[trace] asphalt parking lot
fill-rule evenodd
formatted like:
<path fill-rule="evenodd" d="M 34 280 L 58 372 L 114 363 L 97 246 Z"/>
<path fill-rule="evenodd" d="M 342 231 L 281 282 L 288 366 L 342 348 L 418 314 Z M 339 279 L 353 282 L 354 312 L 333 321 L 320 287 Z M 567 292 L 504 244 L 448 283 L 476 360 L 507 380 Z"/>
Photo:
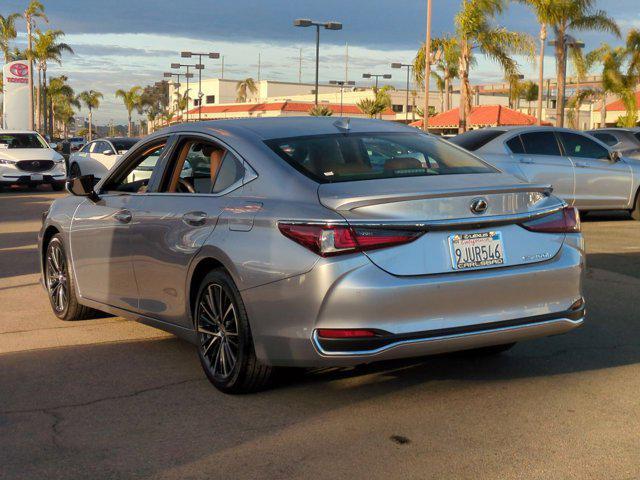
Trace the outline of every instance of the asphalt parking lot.
<path fill-rule="evenodd" d="M 192 346 L 162 332 L 115 317 L 69 323 L 58 321 L 50 312 L 46 297 L 38 284 L 36 238 L 41 213 L 56 196 L 42 187 L 40 191 L 15 190 L 0 194 L 0 462 L 0 479 L 56 478 L 284 478 L 547 479 L 639 479 L 640 475 L 640 223 L 619 214 L 586 217 L 583 227 L 587 243 L 589 268 L 585 288 L 589 316 L 584 327 L 567 335 L 523 343 L 500 357 L 476 359 L 459 355 L 425 358 L 345 369 L 297 373 L 282 377 L 276 388 L 249 396 L 227 396 L 215 390 L 205 379 Z"/>

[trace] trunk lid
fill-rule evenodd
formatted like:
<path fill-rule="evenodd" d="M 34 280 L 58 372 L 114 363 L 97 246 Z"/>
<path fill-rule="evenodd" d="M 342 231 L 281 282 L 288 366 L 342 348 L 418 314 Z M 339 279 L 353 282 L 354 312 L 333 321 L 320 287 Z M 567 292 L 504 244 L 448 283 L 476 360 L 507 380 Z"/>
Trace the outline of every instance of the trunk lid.
<path fill-rule="evenodd" d="M 562 201 L 550 195 L 551 187 L 524 183 L 507 174 L 496 173 L 401 178 L 320 184 L 318 191 L 319 199 L 322 204 L 343 216 L 349 224 L 355 227 L 364 225 L 420 229 L 427 232 L 414 242 L 394 247 L 365 252 L 374 264 L 393 275 L 421 275 L 463 271 L 455 269 L 454 251 L 459 244 L 452 239 L 454 235 L 482 234 L 491 233 L 493 238 L 500 238 L 504 255 L 500 264 L 467 268 L 471 270 L 519 265 L 544 261 L 556 255 L 564 240 L 564 234 L 535 233 L 522 228 L 519 224 L 532 217 L 562 207 Z M 475 214 L 470 207 L 475 200 L 486 202 L 486 211 Z"/>

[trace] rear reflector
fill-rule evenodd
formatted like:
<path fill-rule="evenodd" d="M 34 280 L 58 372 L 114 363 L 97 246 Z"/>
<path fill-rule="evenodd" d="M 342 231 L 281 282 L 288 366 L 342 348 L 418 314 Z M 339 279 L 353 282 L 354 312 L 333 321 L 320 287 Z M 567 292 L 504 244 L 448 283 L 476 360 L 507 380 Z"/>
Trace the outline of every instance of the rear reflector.
<path fill-rule="evenodd" d="M 346 225 L 323 225 L 291 223 L 279 223 L 279 229 L 285 236 L 323 257 L 392 246 L 410 242 L 421 236 L 423 232 L 367 227 L 353 227 Z"/>
<path fill-rule="evenodd" d="M 375 332 L 369 330 L 361 329 L 320 329 L 317 331 L 319 337 L 326 338 L 363 338 L 372 337 L 376 336 Z"/>
<path fill-rule="evenodd" d="M 581 224 L 578 210 L 574 207 L 564 207 L 563 209 L 556 212 L 534 220 L 521 224 L 526 229 L 534 232 L 549 233 L 579 233 L 581 230 Z"/>

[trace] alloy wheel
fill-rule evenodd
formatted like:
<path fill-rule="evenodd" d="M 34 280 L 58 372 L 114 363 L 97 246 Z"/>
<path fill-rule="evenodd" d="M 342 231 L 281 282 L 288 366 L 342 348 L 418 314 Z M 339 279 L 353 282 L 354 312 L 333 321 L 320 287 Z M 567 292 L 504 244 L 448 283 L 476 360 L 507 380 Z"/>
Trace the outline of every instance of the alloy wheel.
<path fill-rule="evenodd" d="M 233 372 L 239 357 L 240 347 L 237 312 L 232 297 L 221 284 L 210 283 L 203 289 L 197 305 L 196 318 L 197 330 L 199 338 L 199 345 L 204 362 L 212 375 L 219 380 L 227 380 Z"/>
<path fill-rule="evenodd" d="M 59 244 L 53 242 L 48 249 L 46 261 L 46 279 L 47 289 L 53 305 L 57 312 L 62 312 L 66 309 L 68 302 L 68 280 L 66 272 L 66 262 L 64 252 Z"/>

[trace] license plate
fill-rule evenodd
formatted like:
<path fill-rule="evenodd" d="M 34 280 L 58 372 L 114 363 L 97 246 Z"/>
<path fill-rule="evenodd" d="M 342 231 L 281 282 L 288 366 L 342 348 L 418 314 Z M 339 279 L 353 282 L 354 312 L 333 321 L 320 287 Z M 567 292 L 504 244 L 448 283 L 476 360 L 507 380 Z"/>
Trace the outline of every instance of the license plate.
<path fill-rule="evenodd" d="M 505 258 L 501 232 L 483 232 L 481 233 L 457 234 L 449 236 L 449 244 L 453 269 L 458 270 L 482 267 L 486 267 L 504 264 Z"/>
<path fill-rule="evenodd" d="M 30 177 L 31 180 L 34 181 L 42 181 L 43 179 L 43 175 L 39 174 L 32 174 Z"/>

